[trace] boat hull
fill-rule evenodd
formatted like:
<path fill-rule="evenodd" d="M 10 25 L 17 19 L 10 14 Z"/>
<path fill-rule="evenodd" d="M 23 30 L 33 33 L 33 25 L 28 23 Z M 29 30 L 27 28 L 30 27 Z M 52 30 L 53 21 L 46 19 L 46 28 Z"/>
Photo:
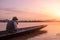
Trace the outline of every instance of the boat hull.
<path fill-rule="evenodd" d="M 41 29 L 46 27 L 48 25 L 37 25 L 39 26 L 34 26 L 23 28 L 19 28 L 18 31 L 11 33 L 10 33 L 6 31 L 1 31 L 0 34 L 0 38 L 10 37 L 9 36 L 11 37 L 12 36 L 23 34 L 28 33 L 32 31 L 34 31 L 41 30 Z"/>

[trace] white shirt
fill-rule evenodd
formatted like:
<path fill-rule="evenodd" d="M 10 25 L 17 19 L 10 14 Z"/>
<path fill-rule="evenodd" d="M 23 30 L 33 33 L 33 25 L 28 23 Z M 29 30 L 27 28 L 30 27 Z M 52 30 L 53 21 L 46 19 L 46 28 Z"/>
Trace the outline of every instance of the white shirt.
<path fill-rule="evenodd" d="M 17 31 L 17 23 L 18 22 L 14 21 L 14 26 Z"/>

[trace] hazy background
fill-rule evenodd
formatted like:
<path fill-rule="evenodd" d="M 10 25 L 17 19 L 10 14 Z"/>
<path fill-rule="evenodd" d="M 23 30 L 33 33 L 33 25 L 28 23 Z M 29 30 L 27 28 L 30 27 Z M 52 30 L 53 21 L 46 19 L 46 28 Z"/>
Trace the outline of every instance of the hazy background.
<path fill-rule="evenodd" d="M 14 16 L 17 16 L 19 20 L 23 20 L 21 19 L 26 20 L 51 20 L 52 19 L 56 20 L 60 20 L 59 17 L 60 19 L 60 0 L 0 0 L 0 19 L 10 19 Z"/>

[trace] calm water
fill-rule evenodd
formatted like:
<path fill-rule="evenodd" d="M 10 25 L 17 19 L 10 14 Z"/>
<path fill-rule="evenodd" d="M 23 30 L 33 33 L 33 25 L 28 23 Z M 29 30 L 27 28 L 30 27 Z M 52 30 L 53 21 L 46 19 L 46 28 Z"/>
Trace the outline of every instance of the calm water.
<path fill-rule="evenodd" d="M 27 39 L 26 35 L 21 38 L 19 37 L 13 38 L 10 40 L 60 40 L 60 22 L 38 22 L 32 23 L 34 22 L 28 23 L 29 22 L 25 23 L 20 23 L 18 24 L 18 28 L 22 28 L 27 27 L 38 25 L 49 25 L 41 30 L 46 30 L 48 32 L 40 35 L 38 35 L 31 37 L 27 36 L 29 37 Z M 6 30 L 6 23 L 0 23 L 0 31 L 5 30 Z M 33 34 L 32 33 L 32 35 L 33 35 Z"/>

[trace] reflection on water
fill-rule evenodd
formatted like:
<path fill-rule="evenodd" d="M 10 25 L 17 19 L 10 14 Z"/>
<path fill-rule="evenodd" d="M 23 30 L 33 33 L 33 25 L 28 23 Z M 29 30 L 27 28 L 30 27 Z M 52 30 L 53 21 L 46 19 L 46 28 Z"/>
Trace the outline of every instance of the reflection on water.
<path fill-rule="evenodd" d="M 43 34 L 48 32 L 44 30 L 41 31 L 34 31 L 28 32 L 24 34 L 11 38 L 8 39 L 11 40 L 26 40 L 32 38 L 36 36 L 42 35 Z"/>
<path fill-rule="evenodd" d="M 33 35 L 33 33 L 32 34 L 29 34 L 24 36 L 21 36 L 21 37 L 16 37 L 16 40 L 18 39 L 20 39 L 20 40 L 60 40 L 60 22 L 35 22 L 34 24 L 32 21 L 31 23 L 19 23 L 18 28 L 30 27 L 30 26 L 35 26 L 35 25 L 49 25 L 46 28 L 44 28 L 42 30 L 46 30 L 48 32 L 44 34 L 39 35 L 41 34 L 37 35 L 35 34 L 35 36 L 32 36 Z M 6 27 L 6 23 L 0 23 L 0 32 L 1 30 L 5 30 Z M 38 32 L 34 32 L 38 34 Z M 26 36 L 28 36 L 26 37 Z M 32 37 L 31 36 L 32 36 Z M 14 39 L 14 38 L 13 39 Z"/>

